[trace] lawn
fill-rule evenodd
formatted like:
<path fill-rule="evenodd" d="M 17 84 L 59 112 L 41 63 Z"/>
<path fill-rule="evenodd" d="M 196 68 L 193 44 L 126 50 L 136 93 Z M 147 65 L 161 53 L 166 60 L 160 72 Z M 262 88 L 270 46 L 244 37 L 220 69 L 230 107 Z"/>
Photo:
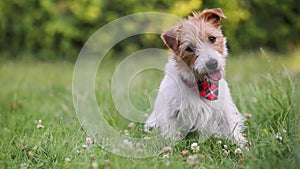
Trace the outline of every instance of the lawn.
<path fill-rule="evenodd" d="M 207 140 L 203 143 L 198 142 L 197 136 L 191 136 L 176 145 L 171 145 L 170 149 L 165 149 L 153 157 L 140 159 L 121 157 L 104 150 L 90 139 L 82 128 L 74 110 L 72 94 L 72 78 L 74 63 L 62 61 L 48 62 L 43 62 L 30 59 L 0 61 L 0 130 L 1 135 L 0 146 L 0 168 L 7 168 L 154 168 L 257 168 L 297 168 L 300 164 L 300 117 L 299 113 L 300 109 L 299 103 L 300 97 L 300 70 L 299 65 L 300 51 L 292 52 L 289 57 L 263 51 L 244 54 L 240 56 L 230 56 L 227 62 L 226 77 L 229 83 L 234 100 L 242 114 L 248 117 L 245 133 L 251 144 L 250 149 L 239 152 L 236 144 L 228 140 L 213 138 Z M 123 118 L 118 114 L 111 97 L 109 88 L 111 75 L 120 59 L 116 62 L 107 59 L 99 68 L 96 80 L 96 91 L 97 101 L 104 113 L 104 116 L 110 125 L 126 135 L 138 137 L 146 135 L 141 132 L 142 124 L 128 125 L 130 121 Z M 138 110 L 151 111 L 151 102 L 155 96 L 155 90 L 158 86 L 163 73 L 159 71 L 147 71 L 139 74 L 133 81 L 129 90 L 131 102 Z M 193 142 L 198 143 L 199 151 L 192 151 L 191 146 Z"/>

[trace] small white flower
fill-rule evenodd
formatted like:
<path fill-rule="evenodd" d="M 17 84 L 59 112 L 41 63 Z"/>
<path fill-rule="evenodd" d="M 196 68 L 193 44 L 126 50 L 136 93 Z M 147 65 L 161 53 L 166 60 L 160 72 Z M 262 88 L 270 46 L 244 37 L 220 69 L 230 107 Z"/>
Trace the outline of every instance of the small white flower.
<path fill-rule="evenodd" d="M 135 123 L 131 122 L 128 124 L 128 129 L 133 129 L 135 127 Z"/>
<path fill-rule="evenodd" d="M 193 167 L 197 165 L 199 160 L 198 161 L 198 157 L 197 154 L 193 154 L 195 155 L 190 155 L 187 160 L 188 165 Z"/>
<path fill-rule="evenodd" d="M 248 120 L 252 118 L 252 114 L 246 114 L 244 115 L 247 120 Z"/>
<path fill-rule="evenodd" d="M 178 130 L 175 134 L 175 138 L 180 138 L 181 134 L 180 130 L 179 132 Z"/>
<path fill-rule="evenodd" d="M 198 158 L 197 154 L 193 154 L 195 155 L 191 155 L 187 158 L 190 160 L 196 160 Z"/>
<path fill-rule="evenodd" d="M 30 158 L 33 158 L 34 157 L 34 153 L 31 151 L 29 151 L 28 154 Z"/>
<path fill-rule="evenodd" d="M 172 151 L 172 147 L 168 146 L 166 147 L 164 147 L 162 151 L 165 153 L 171 153 Z"/>
<path fill-rule="evenodd" d="M 83 143 L 82 148 L 87 149 L 88 147 L 85 143 L 84 145 Z"/>
<path fill-rule="evenodd" d="M 223 145 L 223 148 L 226 149 L 229 147 L 227 145 Z"/>
<path fill-rule="evenodd" d="M 287 132 L 285 129 L 281 130 L 285 133 Z"/>
<path fill-rule="evenodd" d="M 45 127 L 41 124 L 38 124 L 37 127 L 39 129 L 41 129 Z"/>
<path fill-rule="evenodd" d="M 229 153 L 230 152 L 225 149 L 223 149 L 224 156 L 225 154 L 227 156 Z"/>
<path fill-rule="evenodd" d="M 181 154 L 183 157 L 188 157 L 190 154 L 189 150 L 183 150 Z"/>
<path fill-rule="evenodd" d="M 150 137 L 148 136 L 144 136 L 144 140 L 150 140 Z"/>
<path fill-rule="evenodd" d="M 26 163 L 22 163 L 20 166 L 21 169 L 27 169 L 28 167 L 28 165 Z"/>
<path fill-rule="evenodd" d="M 83 152 L 80 150 L 76 150 L 77 155 L 78 154 L 81 154 Z"/>
<path fill-rule="evenodd" d="M 92 164 L 92 168 L 94 169 L 98 169 L 98 165 L 99 166 L 97 162 L 95 160 Z"/>
<path fill-rule="evenodd" d="M 239 148 L 235 149 L 234 153 L 237 154 L 241 154 L 242 152 L 243 151 Z"/>
<path fill-rule="evenodd" d="M 169 158 L 169 154 L 165 154 L 164 153 L 163 158 Z"/>
<path fill-rule="evenodd" d="M 65 162 L 70 162 L 72 160 L 69 158 L 65 158 Z"/>
<path fill-rule="evenodd" d="M 277 133 L 275 137 L 277 140 L 282 141 L 283 137 L 282 139 L 282 136 Z"/>
<path fill-rule="evenodd" d="M 88 146 L 92 144 L 93 144 L 93 142 L 91 138 L 89 137 L 86 138 L 86 143 Z"/>
<path fill-rule="evenodd" d="M 39 129 L 45 128 L 44 127 L 42 124 L 42 120 L 40 120 L 42 119 L 38 120 L 38 123 L 36 127 Z"/>
<path fill-rule="evenodd" d="M 217 144 L 222 144 L 222 142 L 223 141 L 219 140 L 218 139 Z"/>
<path fill-rule="evenodd" d="M 198 152 L 200 149 L 200 148 L 197 143 L 192 143 L 191 146 L 192 151 L 194 152 Z"/>
<path fill-rule="evenodd" d="M 96 156 L 93 154 L 91 154 L 90 157 L 91 160 L 95 160 Z"/>
<path fill-rule="evenodd" d="M 130 135 L 128 130 L 124 130 L 124 134 L 127 136 L 129 136 Z"/>
<path fill-rule="evenodd" d="M 122 146 L 124 149 L 131 150 L 133 149 L 133 143 L 127 140 L 123 140 Z"/>

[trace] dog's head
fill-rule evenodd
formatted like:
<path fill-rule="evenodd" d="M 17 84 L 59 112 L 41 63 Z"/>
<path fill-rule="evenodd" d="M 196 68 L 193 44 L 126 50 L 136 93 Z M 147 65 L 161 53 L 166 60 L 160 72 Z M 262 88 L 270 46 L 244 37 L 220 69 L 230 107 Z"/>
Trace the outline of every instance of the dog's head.
<path fill-rule="evenodd" d="M 222 77 L 225 64 L 225 57 L 227 56 L 226 39 L 222 34 L 220 20 L 226 17 L 220 8 L 210 9 L 197 13 L 193 13 L 193 16 L 189 16 L 188 19 L 184 19 L 175 26 L 167 30 L 161 37 L 166 45 L 173 51 L 176 56 L 177 64 L 178 69 L 182 69 L 179 71 L 184 71 L 191 70 L 196 78 L 208 78 L 214 81 L 219 81 Z"/>

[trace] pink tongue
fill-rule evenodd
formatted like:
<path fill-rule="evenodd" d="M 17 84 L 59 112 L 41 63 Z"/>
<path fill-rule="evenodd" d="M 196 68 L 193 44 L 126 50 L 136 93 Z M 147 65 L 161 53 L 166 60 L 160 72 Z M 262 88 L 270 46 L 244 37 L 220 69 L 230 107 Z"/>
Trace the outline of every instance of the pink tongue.
<path fill-rule="evenodd" d="M 211 72 L 207 74 L 210 79 L 214 81 L 218 81 L 222 78 L 222 74 L 220 70 L 216 70 L 218 71 Z"/>

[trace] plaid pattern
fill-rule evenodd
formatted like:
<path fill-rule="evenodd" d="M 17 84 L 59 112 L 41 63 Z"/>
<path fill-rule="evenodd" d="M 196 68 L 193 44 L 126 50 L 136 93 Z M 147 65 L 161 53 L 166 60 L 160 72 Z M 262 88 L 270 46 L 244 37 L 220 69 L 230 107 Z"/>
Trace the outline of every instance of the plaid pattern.
<path fill-rule="evenodd" d="M 212 82 L 208 80 L 198 80 L 196 84 L 196 82 L 191 80 L 187 80 L 182 78 L 183 82 L 190 88 L 194 91 L 200 93 L 198 94 L 205 98 L 211 101 L 219 99 L 218 98 L 218 82 Z"/>

